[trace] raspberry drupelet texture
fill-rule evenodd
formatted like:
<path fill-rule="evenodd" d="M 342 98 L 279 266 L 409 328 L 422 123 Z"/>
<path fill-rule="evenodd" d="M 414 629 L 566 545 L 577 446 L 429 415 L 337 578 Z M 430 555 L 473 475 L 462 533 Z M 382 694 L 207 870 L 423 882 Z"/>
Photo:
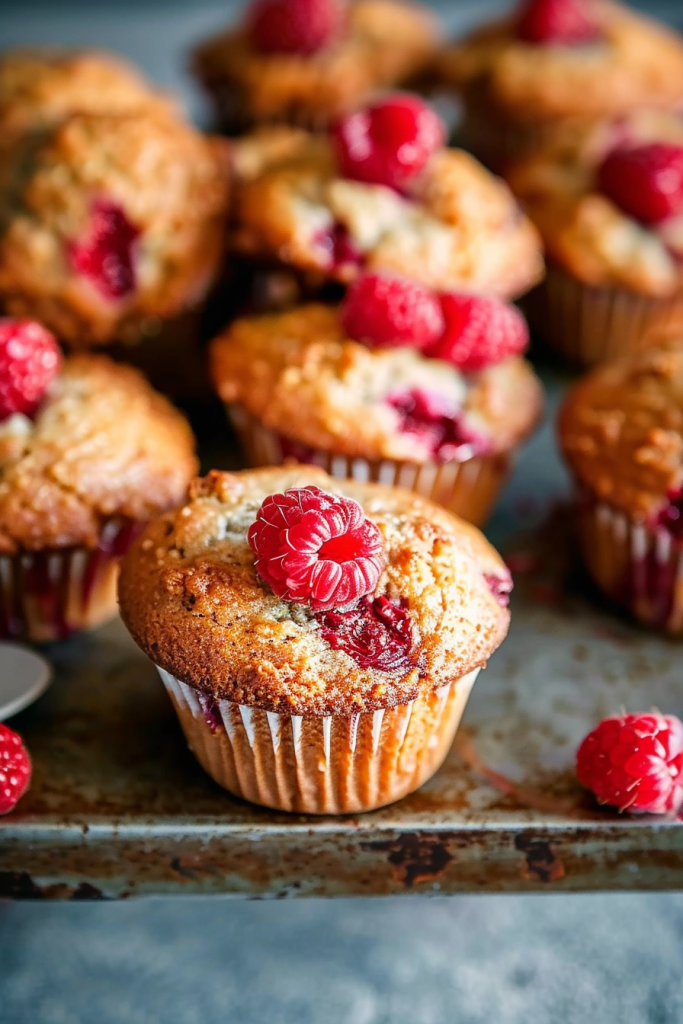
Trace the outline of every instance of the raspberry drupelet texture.
<path fill-rule="evenodd" d="M 31 415 L 35 412 L 43 397 L 49 384 L 58 372 L 61 360 L 60 351 L 54 336 L 40 324 L 34 321 L 5 318 L 0 320 L 0 421 L 16 413 Z"/>
<path fill-rule="evenodd" d="M 332 137 L 341 172 L 344 176 L 365 183 L 384 185 L 400 191 L 426 164 L 430 157 L 444 144 L 445 134 L 443 124 L 433 110 L 417 97 L 410 95 L 396 95 L 348 116 L 339 122 L 333 130 Z"/>
<path fill-rule="evenodd" d="M 366 273 L 349 290 L 340 312 L 343 326 L 350 337 L 371 347 L 409 346 L 422 350 L 435 343 L 444 331 L 444 319 L 437 296 L 427 288 L 403 277 L 376 273 Z"/>
<path fill-rule="evenodd" d="M 317 487 L 305 487 L 271 495 L 262 503 L 256 520 L 249 529 L 248 540 L 256 558 L 255 566 L 258 573 L 276 595 L 290 601 L 309 604 L 315 612 L 340 608 L 374 592 L 384 565 L 382 538 L 376 526 L 366 518 L 360 505 L 352 499 L 329 494 Z"/>
<path fill-rule="evenodd" d="M 141 231 L 132 224 L 119 204 L 103 197 L 92 202 L 91 217 L 87 235 L 71 243 L 69 247 L 69 256 L 74 270 L 86 277 L 105 298 L 114 301 L 123 298 L 135 290 L 136 280 L 134 257 L 134 244 Z"/>
<path fill-rule="evenodd" d="M 676 716 L 666 716 L 653 712 L 644 714 L 626 714 L 605 719 L 584 739 L 577 753 L 577 775 L 580 782 L 594 793 L 600 803 L 616 807 L 620 811 L 661 814 L 678 811 L 683 801 L 683 724 Z"/>
<path fill-rule="evenodd" d="M 10 812 L 29 788 L 32 770 L 30 758 L 21 738 L 18 734 L 5 725 L 0 724 L 0 815 Z"/>
<path fill-rule="evenodd" d="M 626 213 L 645 223 L 657 224 L 683 211 L 683 146 L 667 142 L 654 142 L 626 148 L 617 149 L 608 154 L 597 172 L 601 191 Z"/>
<path fill-rule="evenodd" d="M 264 54 L 291 54 L 308 55 L 316 52 L 341 34 L 345 12 L 338 0 L 257 0 L 251 6 L 247 14 L 246 22 L 249 38 L 255 49 Z"/>
<path fill-rule="evenodd" d="M 509 357 L 520 355 L 527 347 L 529 338 L 526 320 L 515 307 L 494 298 L 469 294 L 447 293 L 441 296 L 441 308 L 445 325 L 443 333 L 425 352 L 427 356 L 452 363 L 463 372 L 473 372 L 498 363 Z"/>
<path fill-rule="evenodd" d="M 595 14 L 595 0 L 528 0 L 521 7 L 517 28 L 517 35 L 520 40 L 534 44 L 556 44 L 568 46 L 577 45 L 593 42 L 600 38 L 600 29 Z"/>

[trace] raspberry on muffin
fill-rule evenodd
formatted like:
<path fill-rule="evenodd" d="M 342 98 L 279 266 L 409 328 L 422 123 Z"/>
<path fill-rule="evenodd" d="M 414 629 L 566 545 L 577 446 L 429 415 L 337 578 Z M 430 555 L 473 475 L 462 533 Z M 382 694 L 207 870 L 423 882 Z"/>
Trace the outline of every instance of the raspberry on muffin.
<path fill-rule="evenodd" d="M 507 298 L 522 294 L 542 277 L 543 265 L 537 232 L 519 210 L 508 189 L 465 152 L 442 146 L 442 130 L 436 117 L 417 97 L 389 97 L 353 114 L 336 125 L 328 139 L 293 131 L 288 144 L 282 128 L 272 135 L 266 131 L 234 144 L 235 190 L 235 248 L 258 266 L 285 266 L 299 275 L 348 284 L 363 270 L 400 273 L 432 288 L 489 292 Z"/>
<path fill-rule="evenodd" d="M 240 131 L 264 123 L 287 123 L 318 130 L 365 103 L 377 92 L 406 85 L 428 75 L 438 46 L 438 24 L 428 8 L 395 0 L 276 0 L 252 0 L 240 24 L 202 43 L 193 53 L 192 69 L 213 101 L 219 119 L 227 131 Z"/>
<path fill-rule="evenodd" d="M 418 787 L 436 770 L 448 751 L 476 673 L 505 636 L 510 618 L 491 581 L 509 585 L 507 568 L 477 530 L 411 493 L 366 484 L 335 481 L 318 469 L 291 466 L 230 474 L 215 472 L 196 482 L 187 505 L 154 521 L 132 547 L 123 564 L 119 591 L 122 616 L 135 641 L 159 668 L 194 754 L 216 781 L 232 792 L 260 804 L 310 813 L 348 813 L 385 805 Z"/>
<path fill-rule="evenodd" d="M 486 517 L 516 448 L 537 423 L 541 407 L 541 389 L 529 366 L 519 357 L 528 339 L 522 316 L 499 301 L 470 295 L 437 295 L 418 288 L 424 307 L 415 302 L 415 283 L 399 278 L 371 274 L 354 284 L 341 308 L 310 303 L 287 312 L 237 319 L 211 346 L 213 379 L 242 440 L 252 465 L 276 464 L 291 459 L 323 466 L 334 476 L 350 476 L 410 487 L 478 523 Z M 467 312 L 457 319 L 449 308 L 459 302 Z M 416 338 L 412 341 L 406 311 L 415 318 Z M 500 328 L 511 317 L 514 329 Z M 396 302 L 404 288 L 405 303 Z"/>
<path fill-rule="evenodd" d="M 99 356 L 79 355 L 60 361 L 55 341 L 38 323 L 0 320 L 0 367 L 3 379 L 0 395 L 0 635 L 40 640 L 56 639 L 98 623 L 115 613 L 116 562 L 140 526 L 153 516 L 182 501 L 196 468 L 192 433 L 182 416 L 135 371 Z"/>
<path fill-rule="evenodd" d="M 683 41 L 677 33 L 611 0 L 520 0 L 511 12 L 454 43 L 445 53 L 441 61 L 442 78 L 462 94 L 465 104 L 464 135 L 470 148 L 488 164 L 498 170 L 557 139 L 569 139 L 591 122 L 622 117 L 641 109 L 676 110 L 683 102 Z"/>

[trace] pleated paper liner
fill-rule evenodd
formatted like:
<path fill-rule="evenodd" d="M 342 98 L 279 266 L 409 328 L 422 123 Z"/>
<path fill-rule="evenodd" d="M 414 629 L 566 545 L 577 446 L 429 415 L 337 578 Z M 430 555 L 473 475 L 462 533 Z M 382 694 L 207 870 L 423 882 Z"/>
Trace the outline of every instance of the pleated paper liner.
<path fill-rule="evenodd" d="M 74 547 L 69 549 L 28 552 L 0 556 L 0 637 L 21 639 L 36 642 L 46 642 L 64 639 L 78 632 L 93 628 L 117 614 L 117 584 L 119 559 L 129 546 L 139 529 L 138 524 L 112 519 L 104 526 L 97 549 Z"/>
<path fill-rule="evenodd" d="M 474 456 L 462 462 L 451 461 L 415 463 L 389 459 L 372 460 L 344 455 L 294 444 L 281 434 L 263 425 L 241 406 L 231 404 L 227 410 L 239 438 L 249 465 L 253 467 L 276 466 L 292 461 L 318 466 L 336 479 L 353 479 L 360 482 L 373 482 L 407 489 L 441 505 L 470 522 L 480 525 L 487 520 L 499 493 L 509 474 L 512 463 L 512 454 Z"/>
<path fill-rule="evenodd" d="M 595 288 L 584 284 L 553 263 L 548 265 L 546 278 L 525 300 L 524 304 L 531 326 L 564 358 L 577 366 L 589 367 L 610 361 L 643 348 L 662 334 L 683 326 L 683 295 L 658 299 L 645 296 L 620 288 Z"/>
<path fill-rule="evenodd" d="M 371 712 L 323 717 L 284 715 L 226 701 L 213 701 L 162 669 L 158 669 L 180 720 L 187 742 L 203 768 L 220 785 L 242 799 L 279 810 L 313 814 L 344 814 L 368 811 L 393 802 L 420 787 L 437 770 L 448 753 L 479 669 L 407 704 Z"/>

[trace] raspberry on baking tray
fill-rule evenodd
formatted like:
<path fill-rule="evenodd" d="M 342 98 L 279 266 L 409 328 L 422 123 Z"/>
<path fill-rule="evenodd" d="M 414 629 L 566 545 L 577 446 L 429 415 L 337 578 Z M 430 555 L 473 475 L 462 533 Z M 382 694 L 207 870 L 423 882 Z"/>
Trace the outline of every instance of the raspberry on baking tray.
<path fill-rule="evenodd" d="M 0 724 L 0 815 L 8 813 L 13 809 L 27 790 L 30 784 L 32 769 L 30 758 L 20 736 L 4 724 Z"/>

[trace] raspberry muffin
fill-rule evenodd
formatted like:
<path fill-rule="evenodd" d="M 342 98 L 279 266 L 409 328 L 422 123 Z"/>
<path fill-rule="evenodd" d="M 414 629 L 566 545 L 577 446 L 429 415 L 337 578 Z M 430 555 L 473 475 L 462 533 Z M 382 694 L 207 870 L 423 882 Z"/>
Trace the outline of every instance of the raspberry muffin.
<path fill-rule="evenodd" d="M 425 7 L 393 0 L 360 0 L 348 4 L 340 0 L 253 0 L 240 24 L 203 43 L 193 54 L 193 70 L 214 103 L 219 120 L 228 132 L 239 132 L 263 123 L 288 123 L 320 131 L 341 116 L 367 103 L 377 91 L 403 86 L 426 76 L 437 51 L 439 27 L 433 14 Z"/>
<path fill-rule="evenodd" d="M 294 131 L 288 139 L 281 129 L 273 138 L 267 132 L 235 144 L 235 249 L 258 267 L 287 268 L 297 274 L 309 292 L 331 282 L 347 286 L 364 269 L 399 273 L 441 290 L 458 288 L 492 293 L 507 298 L 521 295 L 540 279 L 544 270 L 537 231 L 521 213 L 508 188 L 463 151 L 443 147 L 444 129 L 434 112 L 415 96 L 392 96 L 340 121 L 326 138 Z"/>
<path fill-rule="evenodd" d="M 0 131 L 4 137 L 9 133 L 48 127 L 75 113 L 108 114 L 132 113 L 149 108 L 172 109 L 170 100 L 153 90 L 150 84 L 132 67 L 117 56 L 96 50 L 34 49 L 12 49 L 0 54 Z"/>
<path fill-rule="evenodd" d="M 683 334 L 593 371 L 571 390 L 559 417 L 560 444 L 581 492 L 580 537 L 587 569 L 604 592 L 646 624 L 680 636 L 683 632 Z"/>
<path fill-rule="evenodd" d="M 183 417 L 134 370 L 99 356 L 81 354 L 62 361 L 54 337 L 36 322 L 4 319 L 0 321 L 0 636 L 40 641 L 57 640 L 97 625 L 116 613 L 116 580 L 118 559 L 142 525 L 153 516 L 183 501 L 196 468 L 193 437 Z"/>
<path fill-rule="evenodd" d="M 546 279 L 528 300 L 528 312 L 534 326 L 564 357 L 586 367 L 640 348 L 654 331 L 683 323 L 683 116 L 648 111 L 586 131 L 572 144 L 554 145 L 512 169 L 509 180 L 543 236 L 549 262 Z"/>
<path fill-rule="evenodd" d="M 422 785 L 439 766 L 448 752 L 474 680 L 508 630 L 510 575 L 501 560 L 476 529 L 408 492 L 359 483 L 334 481 L 319 469 L 296 467 L 229 473 L 213 472 L 193 485 L 188 505 L 151 523 L 123 562 L 119 591 L 121 614 L 135 641 L 159 668 L 192 751 L 215 781 L 239 797 L 277 809 L 310 813 L 349 813 L 370 810 L 398 799 Z"/>
<path fill-rule="evenodd" d="M 465 108 L 463 135 L 469 148 L 495 170 L 504 170 L 509 161 L 531 155 L 550 141 L 571 139 L 575 131 L 591 122 L 622 117 L 640 109 L 675 110 L 683 105 L 683 39 L 676 33 L 610 0 L 523 0 L 510 14 L 481 28 L 446 51 L 441 62 L 443 78 L 461 92 Z"/>
<path fill-rule="evenodd" d="M 526 325 L 519 311 L 496 300 L 464 293 L 436 294 L 413 282 L 389 275 L 365 274 L 353 285 L 341 307 L 310 303 L 288 311 L 238 319 L 212 344 L 211 359 L 214 382 L 242 441 L 250 465 L 276 465 L 291 460 L 320 466 L 335 477 L 370 480 L 409 488 L 478 524 L 486 519 L 510 467 L 516 449 L 537 423 L 542 407 L 541 387 L 528 364 L 520 356 L 528 341 Z"/>
<path fill-rule="evenodd" d="M 148 108 L 121 114 L 82 113 L 72 115 L 38 132 L 27 131 L 0 145 L 0 301 L 12 316 L 38 316 L 70 349 L 125 343 L 131 358 L 148 370 L 173 371 L 181 381 L 202 365 L 196 348 L 198 311 L 217 274 L 223 251 L 227 202 L 223 142 L 204 137 L 167 110 Z"/>

